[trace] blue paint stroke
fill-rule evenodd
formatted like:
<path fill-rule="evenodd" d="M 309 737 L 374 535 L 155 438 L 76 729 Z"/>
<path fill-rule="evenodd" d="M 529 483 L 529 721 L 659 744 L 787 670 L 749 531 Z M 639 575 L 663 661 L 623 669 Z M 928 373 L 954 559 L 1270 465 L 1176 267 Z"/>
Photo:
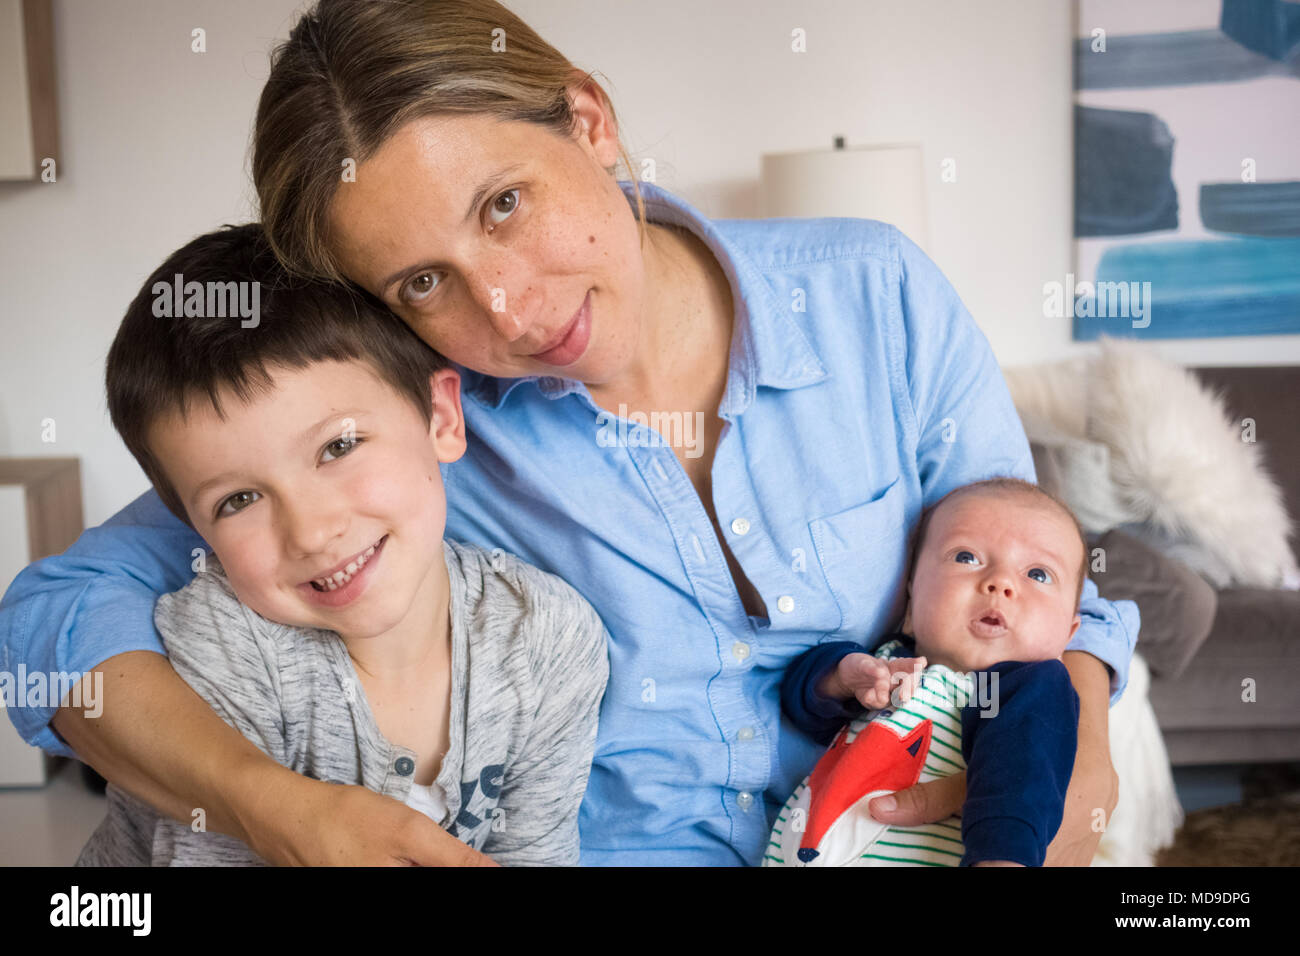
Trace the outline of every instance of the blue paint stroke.
<path fill-rule="evenodd" d="M 1171 175 L 1173 138 L 1167 125 L 1152 113 L 1101 109 L 1075 105 L 1075 237 L 1127 235 L 1178 228 L 1178 199 Z"/>
<path fill-rule="evenodd" d="M 1201 221 L 1208 230 L 1239 235 L 1283 237 L 1300 237 L 1300 181 L 1204 183 L 1200 187 L 1199 204 Z"/>
<path fill-rule="evenodd" d="M 1075 89 L 1121 89 L 1175 86 L 1242 81 L 1270 75 L 1300 77 L 1300 59 L 1280 62 L 1246 48 L 1218 30 L 1202 30 L 1164 33 L 1106 36 L 1106 52 L 1093 52 L 1091 37 L 1075 40 L 1074 71 Z"/>
<path fill-rule="evenodd" d="M 1151 283 L 1146 328 L 1133 328 L 1133 320 L 1124 316 L 1078 317 L 1078 301 L 1073 325 L 1075 340 L 1095 340 L 1101 333 L 1128 338 L 1179 338 L 1300 333 L 1300 238 L 1245 238 L 1229 240 L 1170 241 L 1122 245 L 1106 250 L 1098 266 L 1098 288 L 1103 283 Z"/>
<path fill-rule="evenodd" d="M 1300 50 L 1300 4 L 1283 0 L 1222 0 L 1220 27 L 1223 33 L 1237 41 L 1243 46 L 1280 62 L 1285 62 Z"/>

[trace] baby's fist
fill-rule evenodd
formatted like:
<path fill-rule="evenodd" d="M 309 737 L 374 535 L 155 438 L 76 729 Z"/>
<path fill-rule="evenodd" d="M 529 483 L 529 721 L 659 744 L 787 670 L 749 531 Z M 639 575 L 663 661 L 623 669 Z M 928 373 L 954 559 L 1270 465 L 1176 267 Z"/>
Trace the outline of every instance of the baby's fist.
<path fill-rule="evenodd" d="M 825 677 L 818 689 L 822 696 L 841 700 L 855 698 L 867 709 L 880 709 L 891 705 L 891 689 L 898 687 L 898 700 L 892 702 L 893 706 L 902 706 L 911 698 L 920 675 L 926 664 L 926 657 L 886 660 L 864 653 L 850 653 L 840 660 L 835 670 Z"/>

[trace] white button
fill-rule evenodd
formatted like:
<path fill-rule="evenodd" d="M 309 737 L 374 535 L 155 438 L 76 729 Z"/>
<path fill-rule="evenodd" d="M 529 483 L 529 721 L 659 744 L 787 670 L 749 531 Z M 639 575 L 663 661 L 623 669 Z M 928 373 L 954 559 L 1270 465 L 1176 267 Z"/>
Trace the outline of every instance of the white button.
<path fill-rule="evenodd" d="M 743 642 L 738 641 L 733 644 L 732 653 L 737 660 L 744 660 L 749 656 L 750 648 L 748 644 Z"/>
<path fill-rule="evenodd" d="M 750 524 L 748 520 L 744 518 L 736 518 L 731 524 L 731 528 L 734 533 L 742 536 L 746 534 L 750 528 Z"/>
<path fill-rule="evenodd" d="M 795 604 L 794 599 L 788 595 L 784 595 L 778 598 L 777 607 L 783 613 L 789 613 L 793 611 Z"/>
<path fill-rule="evenodd" d="M 737 735 L 739 740 L 746 741 L 753 739 L 754 735 L 753 728 L 748 726 L 740 729 Z"/>
<path fill-rule="evenodd" d="M 753 797 L 751 793 L 747 791 L 741 791 L 737 797 L 737 802 L 742 810 L 748 812 L 753 803 Z"/>

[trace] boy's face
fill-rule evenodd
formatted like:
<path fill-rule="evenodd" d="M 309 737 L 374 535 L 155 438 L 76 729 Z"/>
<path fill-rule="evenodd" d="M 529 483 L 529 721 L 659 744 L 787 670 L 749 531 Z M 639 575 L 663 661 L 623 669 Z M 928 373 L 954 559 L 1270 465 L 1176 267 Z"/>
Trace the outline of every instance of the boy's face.
<path fill-rule="evenodd" d="M 403 622 L 418 595 L 438 594 L 433 574 L 441 574 L 446 507 L 438 462 L 455 461 L 466 449 L 457 372 L 447 369 L 433 375 L 434 413 L 428 426 L 415 407 L 360 362 L 324 361 L 300 370 L 271 369 L 276 388 L 245 405 L 229 391 L 221 395 L 224 423 L 205 400 L 190 402 L 188 420 L 175 413 L 159 420 L 150 430 L 150 445 L 185 505 L 195 528 L 216 552 L 240 601 L 265 618 L 289 625 L 333 630 L 347 637 L 376 636 Z M 320 591 L 310 583 L 336 568 L 353 563 L 374 545 L 378 547 L 338 590 Z"/>
<path fill-rule="evenodd" d="M 1002 661 L 1034 661 L 1058 659 L 1081 622 L 1074 599 L 1077 573 L 1083 559 L 1083 545 L 1069 517 L 1023 496 L 1003 493 L 971 493 L 952 498 L 932 516 L 909 588 L 909 601 L 902 631 L 916 637 L 917 654 L 961 672 L 983 669 Z M 1001 614 L 1000 622 L 986 619 Z"/>

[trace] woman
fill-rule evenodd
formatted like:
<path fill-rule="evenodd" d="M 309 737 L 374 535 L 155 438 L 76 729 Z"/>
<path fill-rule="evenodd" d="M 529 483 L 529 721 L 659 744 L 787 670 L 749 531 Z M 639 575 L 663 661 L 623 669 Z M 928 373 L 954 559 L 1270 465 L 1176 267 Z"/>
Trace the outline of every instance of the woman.
<path fill-rule="evenodd" d="M 613 177 L 620 150 L 614 112 L 603 90 L 505 9 L 492 2 L 363 3 L 323 0 L 276 53 L 257 116 L 254 173 L 268 234 L 290 268 L 354 282 L 386 302 L 418 335 L 461 367 L 470 451 L 448 469 L 448 536 L 507 550 L 572 582 L 598 609 L 611 635 L 611 675 L 582 822 L 584 864 L 758 864 L 774 814 L 820 751 L 779 709 L 782 668 L 813 643 L 848 638 L 874 645 L 901 616 L 908 531 L 923 508 L 956 486 L 998 473 L 1035 479 L 1026 440 L 988 344 L 932 262 L 894 228 L 859 220 L 711 222 L 663 190 Z M 53 716 L 53 729 L 106 777 L 180 820 L 202 805 L 210 828 L 239 837 L 273 862 L 484 862 L 414 811 L 371 792 L 304 779 L 270 762 L 211 712 L 170 670 L 151 627 L 152 600 L 186 583 L 193 537 L 148 494 L 59 556 L 30 567 L 10 591 L 1 623 L 10 657 L 38 669 L 105 671 L 103 717 L 91 721 L 68 706 Z M 1079 748 L 1066 814 L 1047 862 L 1087 864 L 1097 844 L 1093 811 L 1111 812 L 1118 791 L 1107 748 L 1107 698 L 1121 693 L 1137 628 L 1135 609 L 1102 602 L 1088 582 L 1079 631 L 1065 658 L 1081 702 Z M 907 790 L 881 819 L 908 825 L 946 818 L 962 806 L 963 775 Z M 29 741 L 67 753 L 48 728 L 51 711 L 14 717 Z M 1011 597 L 1021 581 L 987 580 Z"/>

